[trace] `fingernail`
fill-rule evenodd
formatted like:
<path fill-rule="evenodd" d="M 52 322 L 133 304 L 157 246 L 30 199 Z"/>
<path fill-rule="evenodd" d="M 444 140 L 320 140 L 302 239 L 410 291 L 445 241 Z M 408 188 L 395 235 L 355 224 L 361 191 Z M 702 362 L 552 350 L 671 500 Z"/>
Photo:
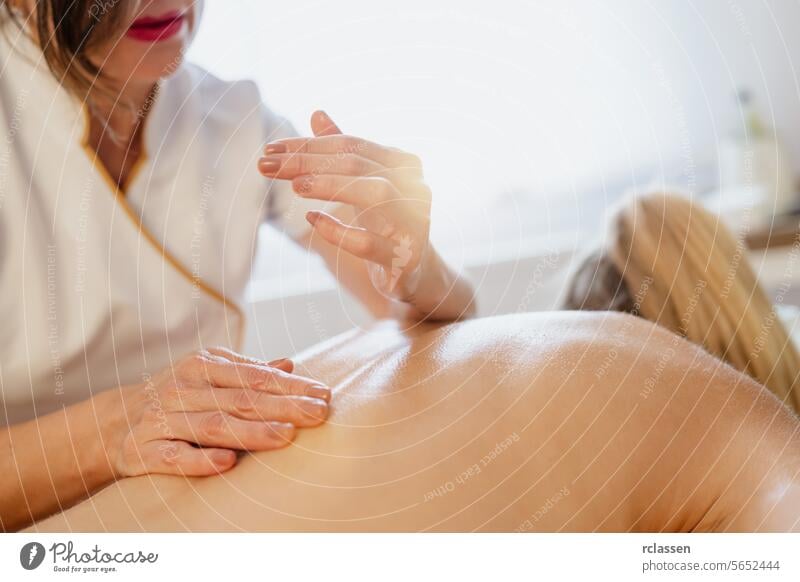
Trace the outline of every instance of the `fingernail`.
<path fill-rule="evenodd" d="M 210 454 L 212 462 L 216 465 L 221 466 L 225 466 L 230 465 L 235 458 L 235 453 L 232 451 L 214 451 Z"/>
<path fill-rule="evenodd" d="M 286 153 L 287 149 L 286 145 L 282 143 L 270 143 L 265 147 L 264 151 L 265 155 L 274 154 Z"/>
<path fill-rule="evenodd" d="M 279 366 L 288 362 L 290 360 L 287 358 L 282 358 L 271 361 L 270 361 L 266 364 L 271 367 L 275 367 Z"/>
<path fill-rule="evenodd" d="M 280 168 L 281 164 L 280 160 L 272 158 L 261 158 L 259 161 L 258 166 L 261 171 L 267 173 L 275 172 Z"/>
<path fill-rule="evenodd" d="M 314 385 L 306 388 L 306 395 L 310 397 L 320 399 L 329 402 L 331 398 L 331 392 L 330 388 L 320 385 Z"/>
<path fill-rule="evenodd" d="M 288 437 L 293 433 L 294 429 L 294 425 L 290 423 L 278 422 L 270 422 L 266 424 L 268 424 L 271 429 L 281 436 Z"/>
<path fill-rule="evenodd" d="M 305 216 L 307 221 L 312 225 L 316 224 L 319 218 L 319 214 L 316 213 L 312 211 L 308 211 Z"/>
<path fill-rule="evenodd" d="M 326 401 L 316 398 L 311 398 L 305 405 L 305 413 L 315 419 L 323 419 L 327 417 L 328 410 L 328 406 Z"/>

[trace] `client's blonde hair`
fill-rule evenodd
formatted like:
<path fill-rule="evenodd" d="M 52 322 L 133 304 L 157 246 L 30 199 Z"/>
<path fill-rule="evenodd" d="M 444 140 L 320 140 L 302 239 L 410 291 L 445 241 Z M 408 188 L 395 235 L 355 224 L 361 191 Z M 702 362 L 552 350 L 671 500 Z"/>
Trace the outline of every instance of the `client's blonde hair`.
<path fill-rule="evenodd" d="M 585 259 L 572 275 L 564 305 L 568 309 L 611 310 L 630 312 L 657 323 L 698 344 L 760 382 L 795 410 L 800 412 L 800 393 L 797 384 L 800 373 L 800 357 L 779 318 L 748 263 L 745 243 L 736 240 L 718 217 L 682 196 L 658 193 L 638 197 L 618 208 L 610 222 L 605 246 Z"/>

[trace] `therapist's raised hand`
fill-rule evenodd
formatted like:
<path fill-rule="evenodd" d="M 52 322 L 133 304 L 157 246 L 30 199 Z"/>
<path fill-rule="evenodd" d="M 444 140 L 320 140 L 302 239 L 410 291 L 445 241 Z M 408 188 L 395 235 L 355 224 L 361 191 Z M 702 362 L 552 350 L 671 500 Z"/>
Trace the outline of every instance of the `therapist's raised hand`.
<path fill-rule="evenodd" d="M 294 374 L 291 360 L 281 360 L 270 364 L 241 356 L 222 347 L 192 354 L 141 384 L 123 389 L 123 412 L 110 443 L 110 459 L 117 478 L 152 473 L 180 474 L 191 476 L 213 475 L 231 468 L 236 462 L 238 450 L 261 451 L 283 447 L 294 438 L 296 428 L 316 426 L 326 419 L 331 395 L 330 389 L 311 379 Z"/>
<path fill-rule="evenodd" d="M 355 208 L 357 217 L 356 224 L 346 224 L 325 212 L 309 212 L 306 217 L 321 237 L 346 252 L 368 261 L 374 266 L 370 271 L 373 283 L 378 290 L 392 298 L 407 301 L 415 293 L 429 245 L 431 191 L 424 182 L 421 162 L 415 155 L 342 133 L 326 114 L 318 111 L 312 117 L 311 123 L 315 137 L 283 139 L 267 144 L 258 166 L 261 173 L 268 177 L 292 181 L 294 191 L 301 197 L 345 203 Z"/>

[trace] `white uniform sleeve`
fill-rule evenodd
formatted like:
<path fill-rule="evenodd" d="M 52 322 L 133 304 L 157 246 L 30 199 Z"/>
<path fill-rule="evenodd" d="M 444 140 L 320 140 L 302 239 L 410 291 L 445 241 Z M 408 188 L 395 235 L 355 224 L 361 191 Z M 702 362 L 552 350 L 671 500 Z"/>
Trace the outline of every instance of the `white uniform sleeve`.
<path fill-rule="evenodd" d="M 294 192 L 290 181 L 282 180 L 272 180 L 267 195 L 267 210 L 266 217 L 267 221 L 280 231 L 297 241 L 310 231 L 311 227 L 305 218 L 306 212 L 316 210 L 331 212 L 335 210 L 338 204 L 302 198 Z M 299 135 L 289 121 L 271 111 L 268 107 L 264 105 L 263 112 L 265 131 L 265 143 L 278 139 L 294 137 Z"/>

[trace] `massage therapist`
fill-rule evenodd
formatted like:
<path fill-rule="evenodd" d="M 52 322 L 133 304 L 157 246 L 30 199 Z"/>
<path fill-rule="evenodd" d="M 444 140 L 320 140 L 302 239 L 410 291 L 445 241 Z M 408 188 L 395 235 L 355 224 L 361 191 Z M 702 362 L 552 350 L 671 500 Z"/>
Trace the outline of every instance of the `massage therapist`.
<path fill-rule="evenodd" d="M 201 19 L 203 1 L 1 0 L 0 101 L 4 138 L 0 144 L 0 391 L 3 407 L 0 413 L 0 523 L 5 530 L 17 528 L 73 502 L 116 478 L 151 473 L 212 475 L 234 466 L 237 450 L 269 450 L 291 441 L 296 428 L 316 425 L 326 418 L 331 390 L 313 379 L 294 374 L 290 359 L 265 363 L 240 355 L 245 321 L 241 303 L 251 269 L 259 225 L 266 219 L 305 248 L 320 254 L 340 281 L 378 317 L 452 320 L 472 314 L 472 288 L 446 265 L 429 244 L 430 198 L 418 159 L 409 153 L 342 134 L 322 111 L 311 116 L 314 138 L 299 138 L 288 123 L 265 107 L 253 82 L 225 82 L 182 60 Z"/>

